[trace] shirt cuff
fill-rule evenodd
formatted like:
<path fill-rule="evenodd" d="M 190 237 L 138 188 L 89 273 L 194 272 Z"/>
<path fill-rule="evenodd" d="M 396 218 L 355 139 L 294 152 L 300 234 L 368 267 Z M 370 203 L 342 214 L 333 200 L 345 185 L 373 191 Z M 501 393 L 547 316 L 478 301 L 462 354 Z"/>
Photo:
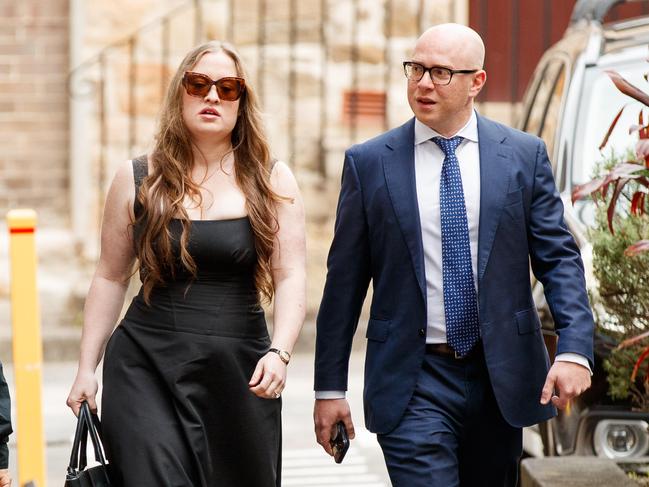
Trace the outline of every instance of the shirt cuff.
<path fill-rule="evenodd" d="M 346 396 L 345 391 L 315 391 L 315 399 L 345 399 Z"/>
<path fill-rule="evenodd" d="M 558 354 L 555 358 L 555 362 L 560 361 L 571 362 L 576 363 L 588 369 L 592 377 L 593 373 L 591 369 L 587 358 L 579 354 L 570 352 L 565 352 L 567 353 L 562 353 Z"/>

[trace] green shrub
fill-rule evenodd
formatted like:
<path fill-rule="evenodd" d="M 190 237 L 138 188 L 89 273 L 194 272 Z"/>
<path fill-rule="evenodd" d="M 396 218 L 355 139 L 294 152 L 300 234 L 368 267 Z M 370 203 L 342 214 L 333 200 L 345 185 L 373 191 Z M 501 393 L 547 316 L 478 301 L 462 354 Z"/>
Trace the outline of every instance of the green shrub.
<path fill-rule="evenodd" d="M 645 252 L 632 257 L 627 256 L 623 253 L 630 245 L 649 236 L 649 215 L 635 216 L 630 215 L 630 195 L 639 188 L 633 181 L 628 183 L 616 206 L 616 215 L 614 219 L 615 234 L 610 233 L 607 222 L 607 201 L 599 202 L 596 212 L 596 224 L 589 234 L 593 247 L 593 271 L 598 283 L 594 306 L 597 324 L 600 331 L 621 341 L 639 334 L 649 329 L 649 253 Z M 649 338 L 629 347 L 614 350 L 604 364 L 609 384 L 609 395 L 615 399 L 625 399 L 630 397 L 634 406 L 649 411 L 649 394 L 645 387 L 647 361 L 641 367 L 636 381 L 633 385 L 630 380 L 633 368 L 642 351 L 649 343 Z M 620 160 L 613 155 L 608 160 L 598 166 L 597 171 L 603 174 Z M 608 199 L 613 191 L 609 188 Z"/>

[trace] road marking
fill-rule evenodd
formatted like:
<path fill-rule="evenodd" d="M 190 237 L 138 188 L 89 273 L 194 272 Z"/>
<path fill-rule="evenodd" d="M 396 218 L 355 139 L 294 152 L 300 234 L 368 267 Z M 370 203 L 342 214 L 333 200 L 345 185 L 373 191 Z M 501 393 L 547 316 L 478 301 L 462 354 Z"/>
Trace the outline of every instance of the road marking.
<path fill-rule="evenodd" d="M 388 487 L 380 475 L 370 472 L 370 466 L 360 450 L 351 446 L 342 464 L 337 464 L 319 448 L 284 450 L 282 462 L 282 487 L 296 486 L 321 487 L 335 485 L 354 487 Z"/>

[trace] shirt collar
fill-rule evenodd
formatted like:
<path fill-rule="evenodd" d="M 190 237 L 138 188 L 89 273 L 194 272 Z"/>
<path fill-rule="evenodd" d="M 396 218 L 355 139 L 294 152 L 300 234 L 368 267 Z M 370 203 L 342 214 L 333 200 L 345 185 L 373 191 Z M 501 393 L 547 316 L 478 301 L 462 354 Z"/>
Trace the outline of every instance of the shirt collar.
<path fill-rule="evenodd" d="M 429 140 L 434 137 L 442 137 L 439 133 L 421 122 L 417 119 L 415 119 L 415 134 L 414 132 L 415 146 Z M 455 135 L 476 143 L 478 142 L 477 118 L 475 110 L 473 110 L 470 118 L 466 124 Z"/>

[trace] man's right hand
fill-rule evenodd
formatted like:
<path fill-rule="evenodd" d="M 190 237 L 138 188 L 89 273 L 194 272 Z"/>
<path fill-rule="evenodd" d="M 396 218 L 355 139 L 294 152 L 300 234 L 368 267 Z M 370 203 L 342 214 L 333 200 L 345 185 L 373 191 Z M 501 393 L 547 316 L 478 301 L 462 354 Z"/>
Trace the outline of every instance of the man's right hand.
<path fill-rule="evenodd" d="M 355 437 L 354 427 L 352 422 L 350 409 L 346 399 L 316 399 L 314 407 L 314 424 L 316 437 L 317 441 L 330 456 L 334 456 L 330 443 L 330 441 L 335 434 L 335 426 L 338 421 L 342 421 L 346 428 L 350 440 Z"/>

